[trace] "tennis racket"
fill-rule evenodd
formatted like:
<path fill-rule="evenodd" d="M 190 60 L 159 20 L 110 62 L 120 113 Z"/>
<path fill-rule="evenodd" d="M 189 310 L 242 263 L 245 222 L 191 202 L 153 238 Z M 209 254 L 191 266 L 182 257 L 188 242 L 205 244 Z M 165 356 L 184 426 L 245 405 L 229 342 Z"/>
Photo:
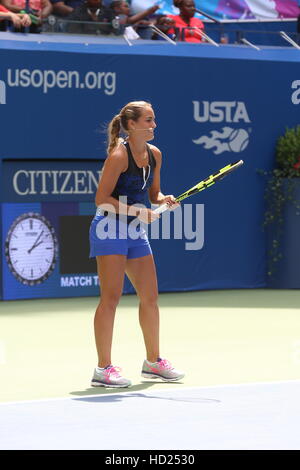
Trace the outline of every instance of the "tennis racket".
<path fill-rule="evenodd" d="M 217 172 L 202 180 L 194 186 L 177 197 L 175 198 L 176 202 L 179 202 L 197 193 L 206 189 L 218 181 L 222 179 L 230 173 L 234 171 L 238 168 L 244 163 L 243 160 L 239 160 L 224 167 Z M 167 210 L 169 207 L 166 202 L 155 209 L 154 212 L 159 214 Z"/>

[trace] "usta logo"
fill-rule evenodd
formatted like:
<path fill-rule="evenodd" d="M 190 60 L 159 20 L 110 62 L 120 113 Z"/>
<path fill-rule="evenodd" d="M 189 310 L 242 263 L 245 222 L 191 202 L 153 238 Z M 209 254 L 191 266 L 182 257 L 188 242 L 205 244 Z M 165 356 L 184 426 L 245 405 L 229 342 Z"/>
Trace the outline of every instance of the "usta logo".
<path fill-rule="evenodd" d="M 250 123 L 250 121 L 246 107 L 244 102 L 236 101 L 215 101 L 211 102 L 207 101 L 202 101 L 202 107 L 199 101 L 193 101 L 194 113 L 194 120 L 197 122 L 217 122 L 238 123 L 242 121 L 246 123 Z"/>
<path fill-rule="evenodd" d="M 0 80 L 0 104 L 6 104 L 6 86 L 4 81 Z"/>
<path fill-rule="evenodd" d="M 220 122 L 229 123 L 249 123 L 251 122 L 244 102 L 238 101 L 232 101 L 228 102 L 222 101 L 216 101 L 212 102 L 206 101 L 202 101 L 202 106 L 199 101 L 193 101 L 194 111 L 194 120 L 201 123 L 208 122 L 212 122 L 216 123 Z M 209 135 L 204 135 L 192 141 L 197 145 L 202 145 L 206 149 L 212 149 L 213 153 L 218 155 L 226 151 L 238 153 L 246 149 L 249 143 L 249 129 L 247 130 L 243 128 L 233 128 L 225 125 L 220 131 L 216 130 L 211 131 Z"/>
<path fill-rule="evenodd" d="M 300 104 L 300 80 L 296 80 L 292 82 L 292 89 L 293 89 L 297 90 L 293 92 L 291 98 L 293 104 L 296 105 Z"/>

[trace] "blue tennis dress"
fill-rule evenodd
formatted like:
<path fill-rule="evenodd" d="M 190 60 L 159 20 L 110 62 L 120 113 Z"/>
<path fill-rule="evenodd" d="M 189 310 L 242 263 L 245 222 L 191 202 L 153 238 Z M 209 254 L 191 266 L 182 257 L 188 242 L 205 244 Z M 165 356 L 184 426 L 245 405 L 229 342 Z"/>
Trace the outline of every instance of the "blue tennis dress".
<path fill-rule="evenodd" d="M 128 259 L 142 257 L 152 253 L 146 231 L 140 224 L 139 220 L 133 216 L 126 216 L 105 212 L 98 208 L 90 226 L 89 238 L 90 240 L 90 257 L 115 254 L 125 255 Z M 153 172 L 156 165 L 156 161 L 150 148 L 147 144 L 148 159 L 148 163 L 147 167 L 139 168 L 134 159 L 128 142 L 123 143 L 127 149 L 128 159 L 128 167 L 126 171 L 120 175 L 111 196 L 129 205 L 140 205 L 147 206 L 148 202 L 148 188 L 152 185 L 153 179 Z"/>

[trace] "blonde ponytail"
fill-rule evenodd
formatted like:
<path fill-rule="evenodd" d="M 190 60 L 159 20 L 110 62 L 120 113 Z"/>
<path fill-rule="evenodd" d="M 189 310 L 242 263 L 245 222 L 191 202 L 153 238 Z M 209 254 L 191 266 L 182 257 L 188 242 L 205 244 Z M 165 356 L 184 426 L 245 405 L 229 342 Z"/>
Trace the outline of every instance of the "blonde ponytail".
<path fill-rule="evenodd" d="M 113 118 L 108 127 L 108 144 L 107 151 L 108 155 L 113 151 L 118 144 L 120 139 L 121 123 L 121 119 L 119 114 Z"/>

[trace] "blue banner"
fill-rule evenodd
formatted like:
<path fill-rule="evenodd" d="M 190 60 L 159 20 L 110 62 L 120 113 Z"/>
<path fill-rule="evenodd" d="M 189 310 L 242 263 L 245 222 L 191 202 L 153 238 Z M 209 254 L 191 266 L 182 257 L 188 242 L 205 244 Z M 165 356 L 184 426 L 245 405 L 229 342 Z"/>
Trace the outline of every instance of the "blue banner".
<path fill-rule="evenodd" d="M 4 160 L 2 166 L 1 199 L 4 202 L 34 202 L 37 200 L 41 202 L 48 201 L 89 201 L 93 200 L 97 188 L 103 162 L 91 161 L 78 162 L 46 160 L 41 159 L 37 160 Z"/>
<path fill-rule="evenodd" d="M 106 125 L 128 101 L 143 99 L 153 104 L 157 122 L 154 144 L 161 149 L 163 156 L 161 181 L 163 193 L 179 195 L 202 179 L 233 161 L 244 159 L 244 166 L 224 180 L 183 204 L 182 236 L 176 236 L 170 224 L 170 236 L 158 236 L 154 226 L 150 235 L 157 265 L 160 291 L 262 287 L 266 285 L 265 235 L 262 230 L 265 181 L 256 170 L 273 168 L 276 141 L 286 128 L 299 124 L 300 85 L 298 51 L 266 49 L 258 51 L 237 47 L 191 46 L 187 44 L 169 45 L 109 45 L 57 44 L 18 43 L 18 47 L 11 41 L 3 41 L 0 47 L 0 83 L 1 173 L 3 298 L 24 298 L 50 296 L 97 295 L 98 291 L 94 261 L 88 259 L 88 244 L 82 245 L 80 240 L 87 240 L 89 224 L 95 208 L 93 200 L 97 177 L 106 154 Z M 27 230 L 26 265 L 17 270 L 22 261 L 16 255 L 19 247 L 8 254 L 11 239 L 23 225 Z M 39 244 L 40 225 L 52 239 L 52 245 Z M 40 247 L 44 249 L 38 273 L 32 262 Z M 185 215 L 193 209 L 192 226 L 185 226 Z M 129 293 L 133 289 L 126 284 L 125 291 Z M 80 255 L 79 265 L 72 263 Z"/>

